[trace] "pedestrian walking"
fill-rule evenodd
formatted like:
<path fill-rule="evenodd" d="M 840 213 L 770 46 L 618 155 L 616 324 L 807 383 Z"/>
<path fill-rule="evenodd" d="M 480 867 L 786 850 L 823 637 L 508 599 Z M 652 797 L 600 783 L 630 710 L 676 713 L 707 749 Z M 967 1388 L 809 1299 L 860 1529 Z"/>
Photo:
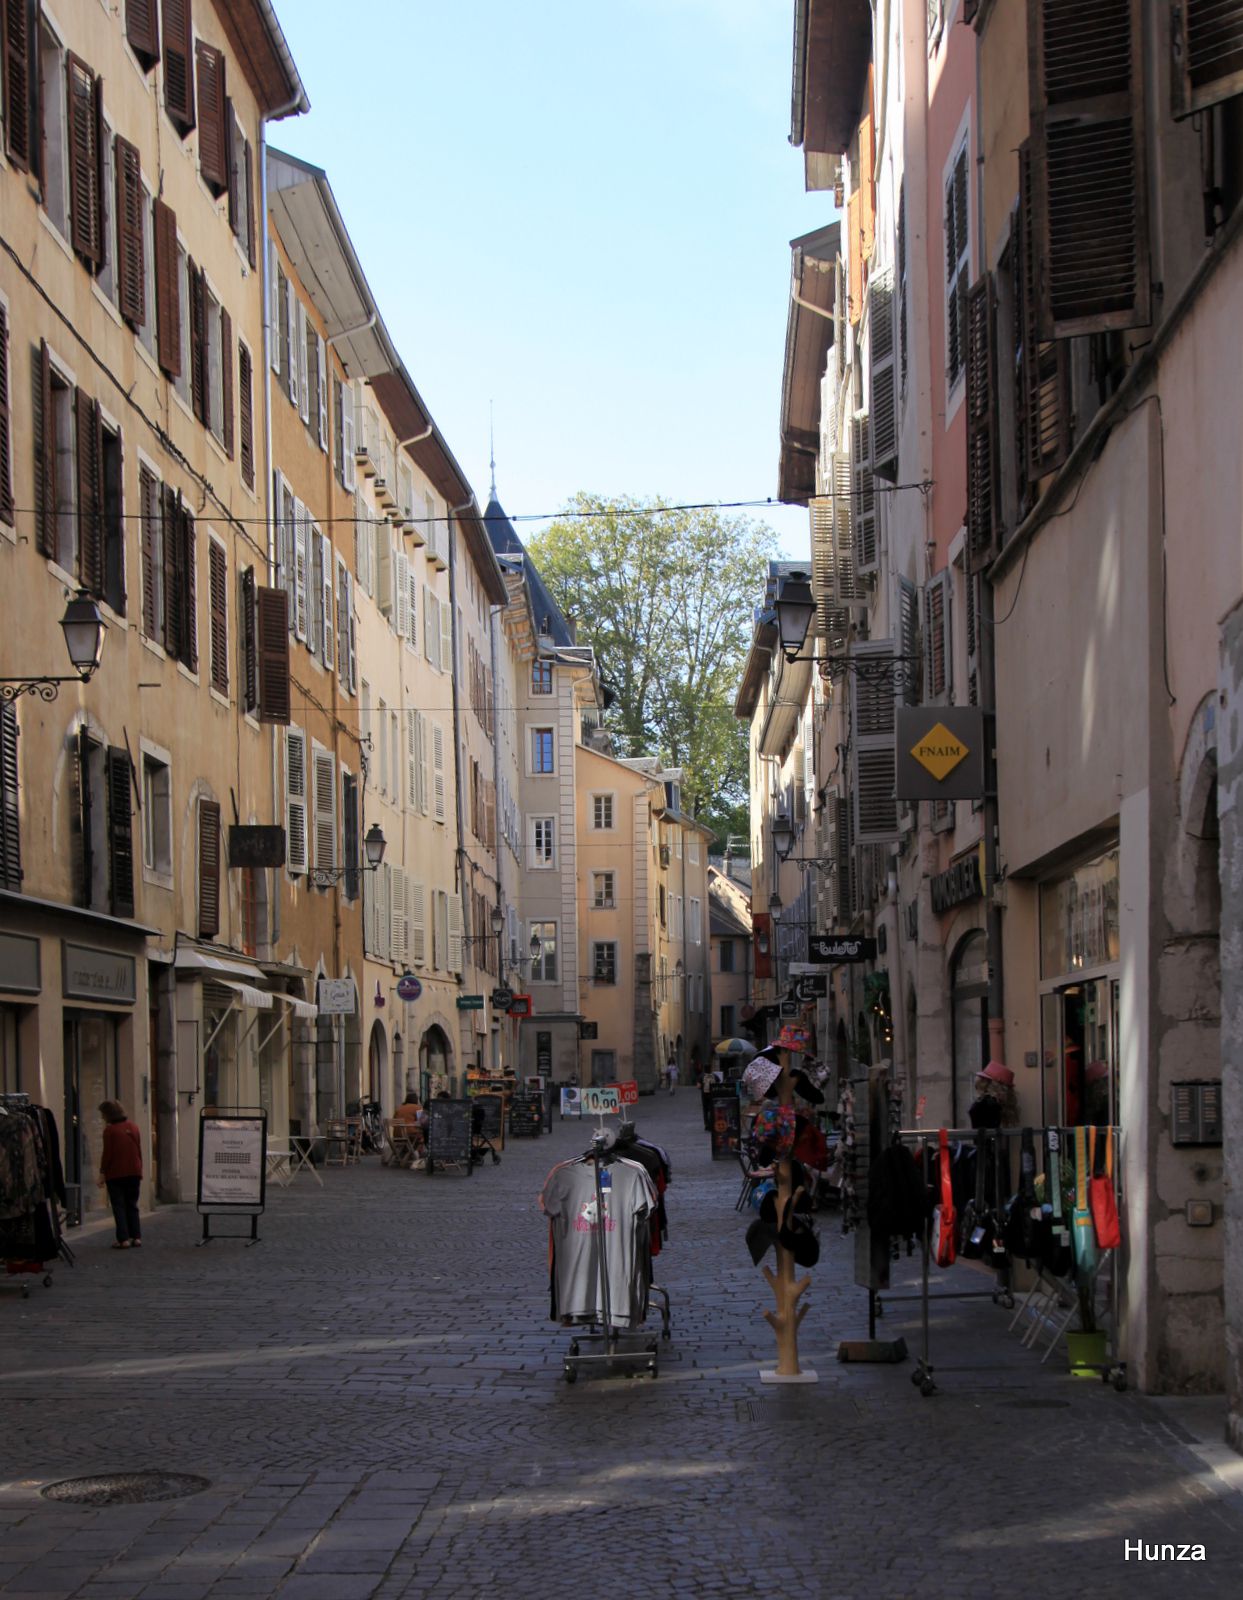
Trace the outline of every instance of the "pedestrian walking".
<path fill-rule="evenodd" d="M 100 1188 L 106 1188 L 115 1221 L 116 1239 L 113 1248 L 118 1250 L 142 1247 L 139 1201 L 143 1172 L 140 1130 L 117 1100 L 104 1100 L 98 1109 L 105 1122 L 98 1180 Z"/>
<path fill-rule="evenodd" d="M 675 1094 L 678 1081 L 679 1068 L 676 1059 L 671 1055 L 666 1067 L 666 1078 L 669 1094 Z"/>

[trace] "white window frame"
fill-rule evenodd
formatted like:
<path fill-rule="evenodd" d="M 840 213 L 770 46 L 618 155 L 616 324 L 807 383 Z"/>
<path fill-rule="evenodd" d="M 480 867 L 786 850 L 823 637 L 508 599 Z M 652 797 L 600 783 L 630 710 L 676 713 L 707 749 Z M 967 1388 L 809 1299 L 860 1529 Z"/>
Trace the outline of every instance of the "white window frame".
<path fill-rule="evenodd" d="M 528 756 L 529 774 L 534 777 L 555 777 L 557 772 L 556 747 L 556 730 L 555 726 L 545 724 L 529 725 Z M 547 734 L 551 744 L 552 764 L 547 769 L 537 765 L 537 740 L 542 734 Z"/>
<path fill-rule="evenodd" d="M 593 909 L 616 909 L 616 874 L 612 869 L 594 871 L 592 875 L 593 895 Z"/>
<path fill-rule="evenodd" d="M 540 958 L 532 962 L 531 984 L 555 984 L 559 982 L 559 925 L 555 919 L 531 920 L 528 924 L 528 946 L 532 935 L 539 933 L 543 944 L 543 948 Z M 552 972 L 547 971 L 549 959 L 548 947 L 551 941 Z M 544 930 L 550 928 L 552 933 L 550 942 Z"/>
<path fill-rule="evenodd" d="M 616 986 L 618 979 L 618 942 L 614 940 L 592 940 L 592 957 L 591 980 L 594 984 Z M 604 965 L 611 968 L 611 975 L 602 976 L 599 969 L 602 952 L 609 952 L 609 957 Z"/>
<path fill-rule="evenodd" d="M 616 791 L 605 791 L 590 793 L 591 808 L 589 827 L 590 831 L 616 831 Z"/>
<path fill-rule="evenodd" d="M 529 817 L 530 831 L 530 869 L 535 870 L 556 869 L 556 817 L 549 814 Z"/>
<path fill-rule="evenodd" d="M 141 736 L 139 740 L 140 782 L 142 805 L 142 860 L 144 881 L 169 890 L 173 889 L 172 777 L 170 752 Z M 152 785 L 151 772 L 163 773 L 166 786 L 161 793 L 160 784 Z"/>

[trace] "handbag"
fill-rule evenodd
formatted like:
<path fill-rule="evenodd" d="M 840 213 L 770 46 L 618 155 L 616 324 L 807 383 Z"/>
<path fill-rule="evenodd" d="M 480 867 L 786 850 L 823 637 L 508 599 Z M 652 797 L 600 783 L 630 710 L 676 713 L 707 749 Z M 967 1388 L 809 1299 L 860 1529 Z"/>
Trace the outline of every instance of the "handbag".
<path fill-rule="evenodd" d="M 1097 1245 L 1102 1250 L 1118 1248 L 1122 1241 L 1113 1180 L 1113 1132 L 1111 1126 L 1105 1133 L 1105 1137 L 1097 1141 L 1097 1129 L 1093 1127 L 1090 1133 L 1090 1155 L 1091 1175 L 1089 1187 L 1089 1201 Z"/>
<path fill-rule="evenodd" d="M 1056 1278 L 1063 1278 L 1071 1271 L 1073 1256 L 1069 1232 L 1064 1223 L 1061 1160 L 1061 1130 L 1049 1126 L 1045 1131 L 1045 1165 L 1046 1201 L 1042 1209 L 1042 1222 L 1037 1243 L 1037 1255 L 1042 1268 Z"/>
<path fill-rule="evenodd" d="M 985 1199 L 985 1167 L 986 1161 L 984 1133 L 977 1128 L 974 1139 L 975 1179 L 975 1193 L 965 1206 L 960 1225 L 958 1252 L 964 1259 L 979 1259 L 983 1257 L 987 1248 L 988 1217 Z"/>
<path fill-rule="evenodd" d="M 1097 1270 L 1098 1254 L 1092 1214 L 1088 1202 L 1088 1162 L 1086 1144 L 1086 1130 L 1082 1125 L 1074 1129 L 1076 1193 L 1072 1217 L 1072 1242 L 1076 1266 L 1080 1274 L 1090 1277 Z"/>
<path fill-rule="evenodd" d="M 957 1219 L 954 1205 L 947 1129 L 941 1128 L 938 1134 L 939 1149 L 938 1153 L 940 1180 L 941 1202 L 933 1213 L 932 1230 L 932 1241 L 936 1263 L 939 1267 L 947 1267 L 953 1264 L 957 1255 Z"/>

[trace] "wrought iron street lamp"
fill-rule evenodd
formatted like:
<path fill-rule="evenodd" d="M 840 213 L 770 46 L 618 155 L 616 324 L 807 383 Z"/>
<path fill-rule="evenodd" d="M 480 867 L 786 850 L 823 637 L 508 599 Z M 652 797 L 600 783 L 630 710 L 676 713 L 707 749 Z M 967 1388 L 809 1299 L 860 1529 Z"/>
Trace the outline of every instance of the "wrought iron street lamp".
<path fill-rule="evenodd" d="M 382 863 L 386 848 L 386 839 L 378 823 L 373 823 L 363 838 L 364 866 L 346 865 L 334 868 L 314 868 L 309 876 L 316 887 L 328 887 L 351 875 L 364 871 L 375 872 Z"/>
<path fill-rule="evenodd" d="M 798 659 L 815 613 L 815 603 L 808 574 L 802 571 L 792 571 L 782 578 L 776 594 L 775 604 L 781 648 L 788 662 Z"/>
<path fill-rule="evenodd" d="M 851 675 L 857 683 L 894 688 L 905 686 L 913 689 L 919 682 L 920 660 L 918 656 L 892 655 L 845 655 L 802 653 L 815 612 L 815 601 L 807 572 L 793 571 L 783 576 L 778 587 L 774 604 L 781 648 L 786 662 L 814 661 L 823 680 L 837 681 Z"/>
<path fill-rule="evenodd" d="M 789 857 L 794 844 L 794 828 L 791 819 L 784 813 L 779 813 L 774 817 L 771 827 L 774 850 L 779 861 L 785 862 Z"/>
<path fill-rule="evenodd" d="M 68 602 L 60 624 L 64 633 L 67 652 L 75 671 L 72 675 L 0 678 L 0 702 L 9 703 L 28 693 L 50 703 L 57 698 L 60 684 L 70 682 L 87 683 L 100 664 L 106 626 L 98 605 L 86 589 L 80 589 Z"/>

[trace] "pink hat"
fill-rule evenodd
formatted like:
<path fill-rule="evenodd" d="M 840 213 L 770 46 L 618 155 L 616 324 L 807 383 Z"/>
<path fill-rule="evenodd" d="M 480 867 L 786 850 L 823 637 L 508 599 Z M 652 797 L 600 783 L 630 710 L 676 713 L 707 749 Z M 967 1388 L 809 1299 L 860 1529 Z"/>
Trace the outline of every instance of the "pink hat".
<path fill-rule="evenodd" d="M 1101 1060 L 1095 1060 L 1088 1063 L 1085 1072 L 1085 1080 L 1089 1083 L 1107 1078 L 1109 1070 L 1107 1062 Z"/>
<path fill-rule="evenodd" d="M 1014 1083 L 1014 1072 L 999 1061 L 991 1061 L 977 1076 L 986 1078 L 1002 1086 L 1012 1087 Z"/>

